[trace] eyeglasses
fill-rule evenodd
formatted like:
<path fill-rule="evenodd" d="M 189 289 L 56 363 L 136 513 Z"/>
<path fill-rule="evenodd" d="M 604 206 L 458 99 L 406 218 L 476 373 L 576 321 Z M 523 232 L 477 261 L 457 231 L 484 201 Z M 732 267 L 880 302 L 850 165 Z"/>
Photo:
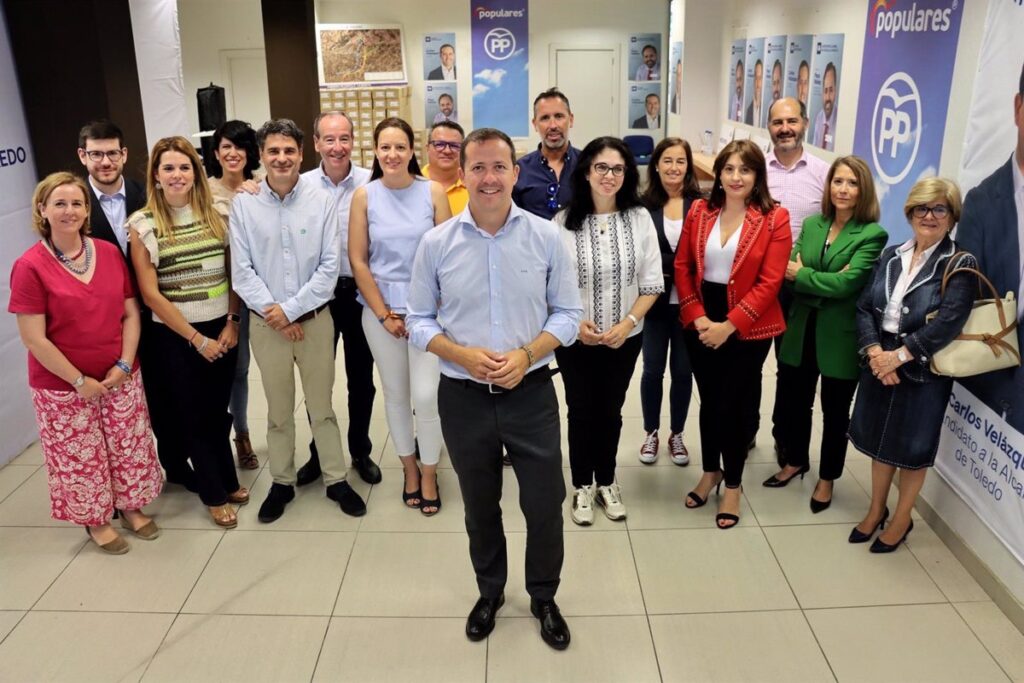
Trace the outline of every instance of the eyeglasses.
<path fill-rule="evenodd" d="M 912 208 L 911 213 L 915 218 L 924 219 L 930 212 L 933 217 L 940 220 L 950 215 L 950 209 L 945 205 L 938 205 L 931 207 L 924 205 L 919 205 Z"/>
<path fill-rule="evenodd" d="M 625 171 L 625 166 L 620 164 L 621 165 L 610 166 L 604 163 L 597 163 L 592 166 L 592 169 L 600 176 L 606 176 L 610 173 L 615 177 L 622 177 Z"/>
<path fill-rule="evenodd" d="M 558 200 L 558 195 L 560 188 L 560 183 L 550 183 L 547 188 L 548 197 L 547 206 L 548 210 L 554 211 L 560 208 Z"/>
<path fill-rule="evenodd" d="M 123 155 L 122 150 L 115 150 L 105 151 L 94 150 L 90 151 L 86 151 L 85 154 L 91 161 L 97 162 L 101 162 L 105 157 L 112 162 L 116 162 L 120 161 Z"/>
<path fill-rule="evenodd" d="M 462 147 L 462 143 L 460 142 L 439 141 L 430 141 L 428 144 L 433 147 L 436 151 L 441 152 L 447 148 L 455 152 L 459 152 Z"/>

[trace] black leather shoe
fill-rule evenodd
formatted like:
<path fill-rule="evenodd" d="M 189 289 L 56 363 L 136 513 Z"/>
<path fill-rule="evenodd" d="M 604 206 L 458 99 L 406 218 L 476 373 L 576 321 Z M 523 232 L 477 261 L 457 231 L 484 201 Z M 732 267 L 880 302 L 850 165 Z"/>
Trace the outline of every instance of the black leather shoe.
<path fill-rule="evenodd" d="M 570 632 L 567 624 L 561 615 L 558 607 L 553 600 L 543 600 L 531 599 L 531 613 L 540 620 L 541 636 L 545 643 L 557 650 L 564 650 L 570 645 Z"/>
<path fill-rule="evenodd" d="M 322 475 L 321 469 L 317 452 L 311 449 L 310 459 L 297 471 L 297 485 L 301 487 L 312 483 L 318 480 Z"/>
<path fill-rule="evenodd" d="M 479 641 L 484 639 L 493 631 L 497 612 L 503 605 L 505 601 L 504 594 L 495 599 L 480 597 L 467 617 L 466 628 L 466 635 L 472 641 Z"/>
<path fill-rule="evenodd" d="M 888 507 L 886 506 L 882 517 L 878 524 L 870 532 L 866 533 L 859 531 L 856 525 L 851 532 L 848 539 L 849 543 L 864 543 L 870 540 L 875 532 L 884 528 L 885 523 L 890 513 Z"/>
<path fill-rule="evenodd" d="M 900 545 L 904 543 L 909 534 L 913 529 L 914 525 L 912 520 L 904 534 L 895 544 L 890 545 L 882 541 L 880 537 L 876 537 L 869 549 L 870 553 L 882 554 L 891 553 L 897 550 Z"/>
<path fill-rule="evenodd" d="M 326 490 L 326 494 L 328 498 L 338 503 L 344 513 L 351 516 L 357 517 L 365 515 L 366 511 L 366 507 L 365 503 L 359 494 L 345 481 L 342 481 L 329 485 Z"/>
<path fill-rule="evenodd" d="M 370 484 L 376 484 L 382 482 L 382 474 L 380 469 L 372 460 L 369 456 L 360 458 L 352 457 L 352 464 L 363 481 Z"/>
<path fill-rule="evenodd" d="M 804 476 L 810 469 L 809 465 L 805 465 L 786 479 L 780 479 L 777 475 L 773 475 L 763 482 L 763 487 L 774 488 L 781 488 L 786 486 L 798 476 L 802 480 Z"/>
<path fill-rule="evenodd" d="M 262 504 L 258 513 L 258 518 L 261 523 L 270 523 L 275 521 L 282 516 L 286 505 L 294 499 L 294 488 L 289 485 L 273 483 L 267 497 Z"/>

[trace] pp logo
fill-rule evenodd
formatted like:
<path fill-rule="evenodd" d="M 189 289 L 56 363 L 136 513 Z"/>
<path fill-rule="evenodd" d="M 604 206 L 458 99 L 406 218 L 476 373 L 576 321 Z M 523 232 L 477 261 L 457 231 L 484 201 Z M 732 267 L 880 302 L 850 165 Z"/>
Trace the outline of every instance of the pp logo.
<path fill-rule="evenodd" d="M 484 41 L 484 47 L 485 51 L 492 59 L 501 61 L 510 58 L 515 51 L 516 43 L 515 38 L 511 31 L 501 27 L 490 30 L 485 36 Z"/>
<path fill-rule="evenodd" d="M 899 184 L 909 173 L 915 162 L 920 143 L 920 130 L 922 115 L 920 94 L 912 77 L 904 72 L 896 72 L 889 77 L 880 88 L 873 112 L 871 134 L 871 145 L 873 161 L 881 179 L 891 185 Z"/>

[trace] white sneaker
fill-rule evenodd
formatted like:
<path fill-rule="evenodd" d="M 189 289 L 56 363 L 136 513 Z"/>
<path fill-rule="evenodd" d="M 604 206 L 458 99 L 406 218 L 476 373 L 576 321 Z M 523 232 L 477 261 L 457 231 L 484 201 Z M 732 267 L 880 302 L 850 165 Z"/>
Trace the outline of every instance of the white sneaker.
<path fill-rule="evenodd" d="M 656 462 L 658 455 L 658 451 L 660 443 L 657 431 L 656 430 L 646 434 L 645 439 L 639 453 L 639 459 L 641 463 L 648 464 L 652 464 Z"/>
<path fill-rule="evenodd" d="M 588 526 L 593 524 L 594 518 L 593 504 L 594 488 L 592 485 L 578 488 L 574 490 L 571 516 L 574 523 L 581 526 Z"/>
<path fill-rule="evenodd" d="M 616 482 L 609 486 L 598 486 L 597 491 L 596 500 L 604 509 L 605 515 L 610 519 L 616 521 L 626 519 L 626 511 L 621 499 L 621 488 Z"/>
<path fill-rule="evenodd" d="M 685 466 L 689 464 L 690 460 L 688 451 L 683 441 L 683 434 L 681 433 L 671 433 L 669 441 L 670 458 L 674 464 L 681 466 Z"/>

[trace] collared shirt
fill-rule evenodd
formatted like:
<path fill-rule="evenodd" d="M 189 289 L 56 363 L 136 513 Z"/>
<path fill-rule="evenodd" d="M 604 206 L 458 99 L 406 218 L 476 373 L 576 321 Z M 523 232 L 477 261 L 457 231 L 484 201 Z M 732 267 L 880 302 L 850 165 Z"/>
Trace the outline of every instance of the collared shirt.
<path fill-rule="evenodd" d="M 112 194 L 106 194 L 96 186 L 91 175 L 87 179 L 94 193 L 99 199 L 100 207 L 107 219 L 123 253 L 127 253 L 128 236 L 126 224 L 126 186 L 123 176 L 121 180 L 120 188 Z"/>
<path fill-rule="evenodd" d="M 649 67 L 645 64 L 641 64 L 637 69 L 634 80 L 639 81 L 655 81 L 660 80 L 660 64 L 657 64 L 653 67 Z"/>
<path fill-rule="evenodd" d="M 319 180 L 320 185 L 334 196 L 339 219 L 338 226 L 339 256 L 339 277 L 353 277 L 348 252 L 348 236 L 349 220 L 352 198 L 356 189 L 368 183 L 371 176 L 371 170 L 351 164 L 349 174 L 336 185 L 333 182 L 323 169 L 323 163 L 301 175 Z"/>
<path fill-rule="evenodd" d="M 580 151 L 569 144 L 560 175 L 556 178 L 555 173 L 542 153 L 540 144 L 537 150 L 525 155 L 518 160 L 519 176 L 513 192 L 513 200 L 521 208 L 543 218 L 550 219 L 569 203 L 572 194 L 570 177 L 576 165 Z M 549 205 L 554 200 L 554 206 Z M 548 190 L 553 189 L 553 193 Z"/>
<path fill-rule="evenodd" d="M 445 189 L 451 212 L 453 216 L 463 211 L 466 207 L 468 203 L 468 190 L 460 178 L 456 178 L 455 183 Z M 433 179 L 429 173 L 430 165 L 428 164 L 421 169 L 425 177 Z"/>
<path fill-rule="evenodd" d="M 576 340 L 582 309 L 569 254 L 560 239 L 559 229 L 554 223 L 512 206 L 505 223 L 493 236 L 478 227 L 469 208 L 424 235 L 417 250 L 409 293 L 406 323 L 412 345 L 423 350 L 436 335 L 443 334 L 457 344 L 503 352 L 518 348 L 532 341 L 543 331 L 550 333 L 566 347 Z M 472 379 L 464 367 L 441 359 L 441 372 L 446 376 L 459 379 Z M 552 362 L 553 352 L 535 360 L 530 371 Z"/>
<path fill-rule="evenodd" d="M 940 241 L 925 250 L 920 256 L 915 267 L 913 263 L 914 251 L 916 240 L 912 238 L 896 249 L 896 254 L 901 258 L 902 270 L 894 286 L 883 314 L 882 329 L 894 334 L 899 332 L 899 322 L 901 317 L 902 303 L 908 289 L 917 275 L 928 261 L 932 254 L 942 241 Z"/>
<path fill-rule="evenodd" d="M 434 124 L 439 123 L 445 121 L 449 121 L 457 123 L 457 113 L 453 110 L 451 114 L 447 115 L 440 111 L 434 116 L 433 121 Z"/>
<path fill-rule="evenodd" d="M 826 120 L 824 109 L 820 110 L 816 116 L 813 131 L 813 139 L 812 144 L 818 147 L 829 150 L 834 149 L 835 130 L 837 110 L 833 105 L 832 116 Z"/>
<path fill-rule="evenodd" d="M 648 129 L 653 129 L 660 128 L 660 115 L 652 117 L 649 115 L 645 116 Z"/>
<path fill-rule="evenodd" d="M 330 301 L 337 284 L 339 262 L 338 213 L 334 197 L 311 178 L 301 176 L 297 184 L 282 200 L 264 179 L 257 195 L 239 194 L 231 206 L 230 221 L 232 236 L 231 255 L 233 288 L 250 309 L 260 314 L 272 304 L 279 303 L 290 322 Z"/>
<path fill-rule="evenodd" d="M 442 80 L 448 81 L 452 81 L 456 80 L 455 69 L 455 64 L 450 68 L 445 67 L 442 63 L 441 69 L 442 75 Z"/>
<path fill-rule="evenodd" d="M 820 213 L 825 184 L 830 165 L 804 149 L 801 158 L 788 170 L 777 158 L 774 149 L 766 155 L 767 163 L 767 181 L 772 197 L 789 211 L 794 244 L 799 236 L 803 222 L 807 217 Z"/>

